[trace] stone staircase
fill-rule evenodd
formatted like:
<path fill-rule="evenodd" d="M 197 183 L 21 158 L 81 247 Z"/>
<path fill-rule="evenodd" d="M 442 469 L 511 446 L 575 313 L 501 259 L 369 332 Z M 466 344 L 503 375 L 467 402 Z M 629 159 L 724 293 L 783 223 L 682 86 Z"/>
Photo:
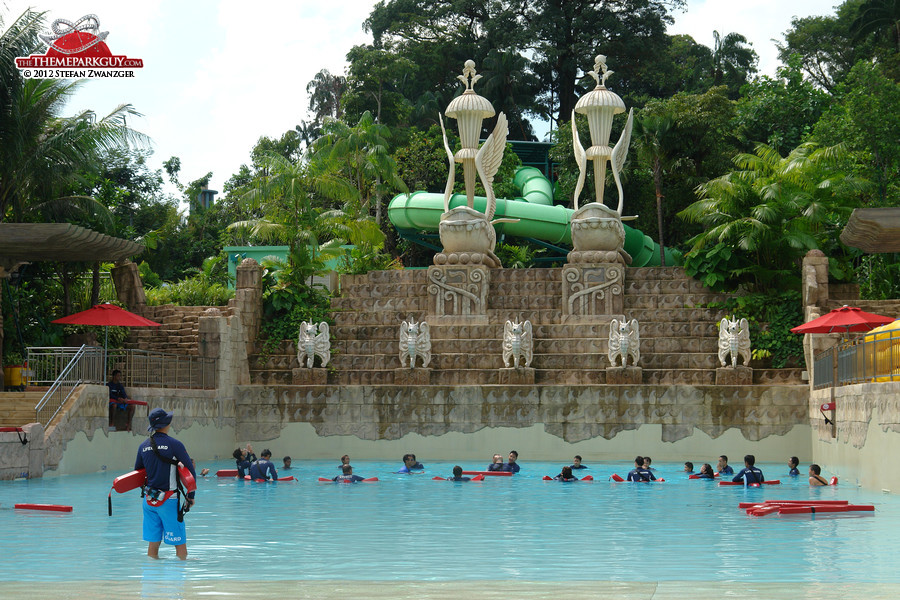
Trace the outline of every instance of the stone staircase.
<path fill-rule="evenodd" d="M 218 308 L 224 316 L 229 316 L 234 312 L 230 307 L 186 306 L 163 305 L 143 307 L 140 311 L 141 316 L 160 323 L 160 327 L 131 327 L 125 342 L 126 348 L 186 355 L 197 355 L 199 342 L 199 317 L 209 308 Z"/>
<path fill-rule="evenodd" d="M 0 426 L 7 426 L 20 427 L 29 423 L 35 422 L 35 407 L 44 395 L 45 391 L 28 391 L 24 392 L 0 392 Z"/>
<path fill-rule="evenodd" d="M 492 385 L 501 384 L 503 326 L 506 320 L 531 320 L 533 325 L 535 385 L 592 385 L 606 383 L 609 324 L 606 319 L 566 317 L 562 312 L 561 269 L 492 270 L 486 317 L 466 319 L 439 319 L 428 316 L 427 274 L 425 270 L 385 271 L 342 278 L 341 296 L 331 299 L 334 316 L 332 356 L 327 383 L 338 385 L 393 385 L 395 370 L 400 368 L 398 336 L 401 320 L 429 321 L 432 341 L 430 385 Z M 715 384 L 718 321 L 725 315 L 699 306 L 727 298 L 711 292 L 676 268 L 626 269 L 624 312 L 627 319 L 639 319 L 641 340 L 641 365 L 644 384 Z M 286 341 L 270 356 L 253 355 L 250 366 L 252 383 L 266 385 L 292 384 L 292 369 L 298 367 L 295 342 Z M 754 370 L 754 384 L 801 383 L 799 369 L 761 370 Z"/>

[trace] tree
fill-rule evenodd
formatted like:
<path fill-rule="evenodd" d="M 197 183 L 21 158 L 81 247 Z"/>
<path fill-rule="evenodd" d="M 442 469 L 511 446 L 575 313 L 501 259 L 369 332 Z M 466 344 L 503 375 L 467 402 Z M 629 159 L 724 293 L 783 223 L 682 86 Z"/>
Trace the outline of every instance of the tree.
<path fill-rule="evenodd" d="M 673 122 L 670 118 L 649 115 L 634 122 L 634 138 L 639 157 L 649 168 L 652 173 L 655 191 L 660 253 L 660 266 L 666 266 L 665 257 L 662 201 L 664 197 L 662 190 L 662 181 L 664 172 L 670 168 L 675 150 L 671 146 L 669 134 L 673 127 Z"/>
<path fill-rule="evenodd" d="M 389 44 L 382 48 L 371 46 L 355 46 L 348 53 L 347 58 L 350 63 L 347 89 L 343 102 L 350 118 L 360 117 L 367 111 L 373 111 L 375 123 L 383 123 L 384 116 L 388 116 L 389 124 L 395 125 L 403 120 L 409 109 L 409 103 L 402 93 L 398 91 L 401 82 L 409 78 L 415 79 L 417 67 L 415 63 L 393 51 L 393 47 Z"/>
<path fill-rule="evenodd" d="M 812 138 L 822 144 L 846 144 L 850 151 L 845 168 L 874 182 L 873 193 L 867 203 L 876 206 L 896 206 L 900 201 L 900 150 L 896 141 L 900 138 L 900 113 L 896 110 L 900 103 L 900 84 L 886 76 L 880 65 L 861 60 L 850 72 L 842 83 L 835 88 L 834 100 L 816 125 Z"/>
<path fill-rule="evenodd" d="M 406 186 L 397 175 L 396 164 L 390 153 L 389 142 L 391 135 L 390 128 L 375 121 L 371 113 L 366 111 L 356 125 L 351 127 L 339 120 L 330 120 L 325 123 L 322 136 L 315 144 L 313 150 L 313 161 L 323 170 L 335 169 L 336 173 L 345 179 L 353 190 L 358 213 L 368 215 L 374 210 L 375 223 L 380 225 L 382 221 L 382 198 L 384 194 L 399 191 L 406 191 Z"/>
<path fill-rule="evenodd" d="M 755 73 L 758 56 L 749 43 L 745 36 L 737 33 L 729 33 L 722 37 L 719 32 L 713 30 L 714 46 L 711 57 L 711 80 L 713 86 L 727 85 L 730 99 L 737 99 L 740 94 L 740 88 L 747 80 L 749 76 Z"/>
<path fill-rule="evenodd" d="M 793 54 L 788 60 L 788 64 L 778 69 L 776 79 L 765 76 L 756 79 L 744 87 L 744 94 L 736 103 L 735 129 L 747 149 L 751 148 L 757 143 L 766 143 L 784 155 L 806 140 L 825 109 L 832 101 L 828 94 L 803 77 L 801 58 Z"/>
<path fill-rule="evenodd" d="M 306 86 L 306 91 L 309 96 L 309 110 L 313 115 L 315 121 L 322 124 L 327 116 L 334 119 L 340 119 L 342 115 L 341 106 L 341 99 L 346 87 L 346 77 L 338 75 L 333 75 L 326 69 L 321 69 Z"/>
<path fill-rule="evenodd" d="M 869 35 L 885 35 L 896 51 L 900 51 L 900 0 L 867 0 L 859 6 L 857 15 L 850 27 L 855 41 L 861 41 Z"/>
<path fill-rule="evenodd" d="M 732 253 L 743 256 L 742 268 L 723 274 L 734 283 L 749 280 L 759 291 L 798 280 L 800 259 L 808 250 L 826 248 L 830 256 L 839 259 L 834 243 L 865 187 L 864 182 L 840 169 L 840 163 L 846 150 L 843 146 L 820 147 L 812 143 L 804 143 L 783 157 L 770 146 L 759 144 L 754 154 L 738 154 L 733 161 L 738 169 L 700 186 L 700 199 L 678 215 L 685 220 L 702 224 L 706 230 L 689 240 L 693 247 L 686 257 L 688 261 L 702 259 L 711 251 L 718 251 L 724 246 Z"/>

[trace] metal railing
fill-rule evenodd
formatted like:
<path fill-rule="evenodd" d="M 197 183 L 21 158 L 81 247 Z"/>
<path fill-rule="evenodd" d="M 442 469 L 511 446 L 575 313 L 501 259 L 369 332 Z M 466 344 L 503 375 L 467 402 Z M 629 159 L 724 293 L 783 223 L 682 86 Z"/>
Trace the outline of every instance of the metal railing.
<path fill-rule="evenodd" d="M 98 373 L 102 373 L 103 361 L 103 349 L 87 346 L 82 346 L 78 348 L 64 348 L 65 352 L 60 352 L 57 356 L 35 354 L 48 359 L 41 367 L 43 373 L 47 373 L 47 366 L 51 363 L 55 366 L 62 366 L 61 370 L 56 377 L 47 391 L 35 407 L 36 421 L 46 427 L 60 410 L 78 385 L 95 380 Z M 29 351 L 29 361 L 32 355 Z"/>
<path fill-rule="evenodd" d="M 900 381 L 900 330 L 893 330 L 872 335 L 868 335 L 852 341 L 844 342 L 817 355 L 814 364 L 814 389 L 859 383 Z"/>
<path fill-rule="evenodd" d="M 184 389 L 216 389 L 217 359 L 131 349 L 113 349 L 105 352 L 103 348 L 89 346 L 76 347 L 28 347 L 29 386 L 49 386 L 48 390 L 35 408 L 38 421 L 47 426 L 69 397 L 74 387 L 82 383 L 103 384 L 114 370 L 122 371 L 122 383 L 127 388 L 132 387 L 177 388 Z"/>

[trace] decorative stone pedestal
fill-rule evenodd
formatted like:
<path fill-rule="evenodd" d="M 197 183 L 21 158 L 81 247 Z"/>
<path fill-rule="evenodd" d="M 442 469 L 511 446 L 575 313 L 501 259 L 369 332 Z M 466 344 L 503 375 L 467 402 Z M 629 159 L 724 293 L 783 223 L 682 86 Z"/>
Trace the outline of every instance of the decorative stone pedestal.
<path fill-rule="evenodd" d="M 716 369 L 716 385 L 752 385 L 752 368 L 742 365 L 735 367 L 720 367 Z"/>
<path fill-rule="evenodd" d="M 613 385 L 638 385 L 642 383 L 642 368 L 633 366 L 627 366 L 625 367 L 608 367 L 606 370 L 606 383 Z"/>
<path fill-rule="evenodd" d="M 417 386 L 421 386 L 430 385 L 431 371 L 433 370 L 429 368 L 400 368 L 394 370 L 394 385 Z"/>
<path fill-rule="evenodd" d="M 624 313 L 624 265 L 620 263 L 595 263 L 593 264 L 567 264 L 562 271 L 563 314 L 582 316 L 617 315 Z"/>
<path fill-rule="evenodd" d="M 523 367 L 513 368 L 499 368 L 499 385 L 534 385 L 535 377 L 535 369 L 531 367 Z"/>
<path fill-rule="evenodd" d="M 326 385 L 328 371 L 324 368 L 294 368 L 292 371 L 292 381 L 293 385 Z"/>
<path fill-rule="evenodd" d="M 429 298 L 429 314 L 437 316 L 454 316 L 485 315 L 487 306 L 486 300 L 489 284 L 489 269 L 483 266 L 449 265 L 436 265 L 428 268 L 428 283 L 427 290 Z"/>

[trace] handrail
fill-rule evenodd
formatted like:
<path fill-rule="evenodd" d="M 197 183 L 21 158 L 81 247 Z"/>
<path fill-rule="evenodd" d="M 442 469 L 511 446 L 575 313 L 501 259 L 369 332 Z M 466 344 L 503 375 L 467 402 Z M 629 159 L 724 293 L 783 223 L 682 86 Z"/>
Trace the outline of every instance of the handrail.
<path fill-rule="evenodd" d="M 843 342 L 816 355 L 813 369 L 813 389 L 867 382 L 883 382 L 900 381 L 900 330 L 892 330 Z"/>
<path fill-rule="evenodd" d="M 90 346 L 82 345 L 74 354 L 56 378 L 53 383 L 35 407 L 36 421 L 47 427 L 69 398 L 76 387 L 82 383 L 96 378 L 97 369 L 102 368 L 103 356 L 102 349 Z"/>
<path fill-rule="evenodd" d="M 28 363 L 32 376 L 29 384 L 33 386 L 49 385 L 49 389 L 35 407 L 36 419 L 46 427 L 68 399 L 76 386 L 83 383 L 105 385 L 104 372 L 111 373 L 115 370 L 123 371 L 123 385 L 127 388 L 138 387 L 194 389 L 216 389 L 217 359 L 131 349 L 114 349 L 106 351 L 102 348 L 84 345 L 80 347 L 28 347 Z"/>

